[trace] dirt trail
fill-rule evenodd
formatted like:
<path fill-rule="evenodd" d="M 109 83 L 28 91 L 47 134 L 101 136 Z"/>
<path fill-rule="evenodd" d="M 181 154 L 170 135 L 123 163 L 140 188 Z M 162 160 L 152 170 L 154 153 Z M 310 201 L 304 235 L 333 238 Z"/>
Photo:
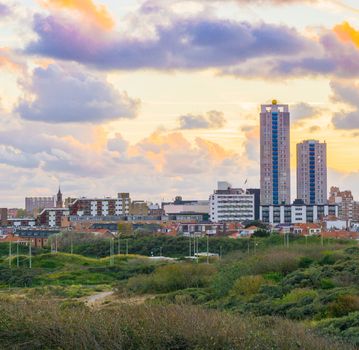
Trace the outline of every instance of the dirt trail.
<path fill-rule="evenodd" d="M 113 291 L 109 291 L 107 292 L 103 292 L 96 294 L 90 296 L 86 298 L 86 303 L 90 306 L 95 306 L 101 303 L 114 294 L 114 292 Z"/>
<path fill-rule="evenodd" d="M 121 304 L 136 305 L 145 303 L 148 300 L 152 299 L 156 296 L 154 295 L 133 296 L 127 297 L 117 297 L 119 298 L 114 297 L 114 292 L 112 291 L 106 291 L 108 292 L 103 292 L 92 295 L 85 298 L 85 301 L 88 306 L 93 307 L 99 307 L 106 301 L 110 301 L 112 305 L 113 304 Z"/>

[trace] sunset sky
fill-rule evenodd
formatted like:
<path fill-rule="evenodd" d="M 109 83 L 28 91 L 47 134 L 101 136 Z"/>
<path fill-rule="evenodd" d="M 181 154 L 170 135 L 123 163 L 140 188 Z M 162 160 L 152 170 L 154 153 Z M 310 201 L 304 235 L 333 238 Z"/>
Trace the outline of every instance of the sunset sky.
<path fill-rule="evenodd" d="M 248 178 L 248 187 L 259 187 L 259 105 L 277 99 L 280 103 L 289 104 L 291 113 L 292 197 L 295 198 L 295 144 L 305 139 L 317 139 L 328 143 L 329 184 L 352 190 L 359 201 L 359 2 L 355 0 L 46 0 L 0 0 L 0 206 L 24 207 L 24 196 L 53 195 L 60 184 L 65 196 L 114 196 L 119 192 L 130 192 L 133 198 L 158 202 L 162 199 L 170 200 L 178 194 L 186 198 L 207 199 L 219 180 L 226 180 L 240 188 Z"/>

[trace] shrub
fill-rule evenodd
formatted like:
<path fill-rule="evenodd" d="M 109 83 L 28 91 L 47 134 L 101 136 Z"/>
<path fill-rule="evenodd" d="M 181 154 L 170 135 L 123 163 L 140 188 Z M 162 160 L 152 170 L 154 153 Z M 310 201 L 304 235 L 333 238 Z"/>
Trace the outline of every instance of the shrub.
<path fill-rule="evenodd" d="M 288 294 L 283 297 L 282 300 L 283 303 L 297 303 L 304 299 L 311 299 L 311 300 L 315 299 L 318 295 L 319 294 L 315 291 L 310 289 L 294 289 Z"/>
<path fill-rule="evenodd" d="M 333 281 L 332 280 L 332 279 L 327 278 L 323 278 L 320 282 L 320 287 L 323 289 L 331 289 L 335 287 L 335 285 Z"/>
<path fill-rule="evenodd" d="M 356 349 L 359 347 L 359 312 L 355 312 L 343 317 L 325 320 L 318 322 L 316 327 L 322 335 L 324 334 L 347 340 L 354 345 Z"/>
<path fill-rule="evenodd" d="M 148 293 L 155 292 L 164 293 L 189 288 L 196 288 L 208 286 L 210 280 L 217 269 L 212 265 L 202 264 L 190 264 L 186 263 L 184 264 L 175 264 L 159 267 L 154 273 L 147 276 L 141 275 L 133 277 L 128 280 L 127 287 L 128 290 L 136 293 Z"/>
<path fill-rule="evenodd" d="M 314 260 L 308 257 L 302 257 L 301 259 L 300 257 L 299 266 L 301 268 L 308 268 L 314 261 Z"/>
<path fill-rule="evenodd" d="M 235 282 L 233 287 L 230 292 L 230 296 L 239 298 L 243 297 L 246 298 L 258 293 L 262 285 L 266 283 L 268 284 L 264 278 L 260 275 L 257 275 L 253 276 L 244 276 L 240 278 Z"/>
<path fill-rule="evenodd" d="M 359 296 L 357 295 L 339 295 L 336 301 L 332 302 L 329 306 L 328 308 L 329 314 L 333 317 L 339 317 L 347 315 L 352 312 L 357 311 L 359 311 Z"/>

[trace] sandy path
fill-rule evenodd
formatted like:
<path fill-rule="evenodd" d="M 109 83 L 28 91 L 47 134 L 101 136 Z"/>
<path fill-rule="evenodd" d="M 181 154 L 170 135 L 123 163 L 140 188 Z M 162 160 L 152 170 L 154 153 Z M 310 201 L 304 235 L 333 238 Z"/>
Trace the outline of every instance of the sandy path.
<path fill-rule="evenodd" d="M 112 291 L 108 291 L 110 292 L 103 292 L 89 296 L 88 298 L 87 296 L 86 302 L 89 306 L 93 306 L 97 305 L 105 300 L 109 297 L 113 295 L 114 292 Z"/>

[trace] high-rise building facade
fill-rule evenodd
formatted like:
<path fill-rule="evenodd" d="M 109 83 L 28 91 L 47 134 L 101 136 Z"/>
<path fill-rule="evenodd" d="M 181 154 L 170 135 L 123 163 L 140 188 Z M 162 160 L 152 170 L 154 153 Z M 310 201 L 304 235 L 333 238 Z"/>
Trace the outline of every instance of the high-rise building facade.
<path fill-rule="evenodd" d="M 308 205 L 321 205 L 327 203 L 327 147 L 326 143 L 321 143 L 315 140 L 308 140 L 298 144 L 297 145 L 297 198 L 303 200 L 304 203 Z"/>
<path fill-rule="evenodd" d="M 290 115 L 288 105 L 279 104 L 274 100 L 271 105 L 261 105 L 260 122 L 260 150 L 261 184 L 260 189 L 261 201 L 261 205 L 273 205 L 290 204 L 291 200 L 290 185 Z"/>

